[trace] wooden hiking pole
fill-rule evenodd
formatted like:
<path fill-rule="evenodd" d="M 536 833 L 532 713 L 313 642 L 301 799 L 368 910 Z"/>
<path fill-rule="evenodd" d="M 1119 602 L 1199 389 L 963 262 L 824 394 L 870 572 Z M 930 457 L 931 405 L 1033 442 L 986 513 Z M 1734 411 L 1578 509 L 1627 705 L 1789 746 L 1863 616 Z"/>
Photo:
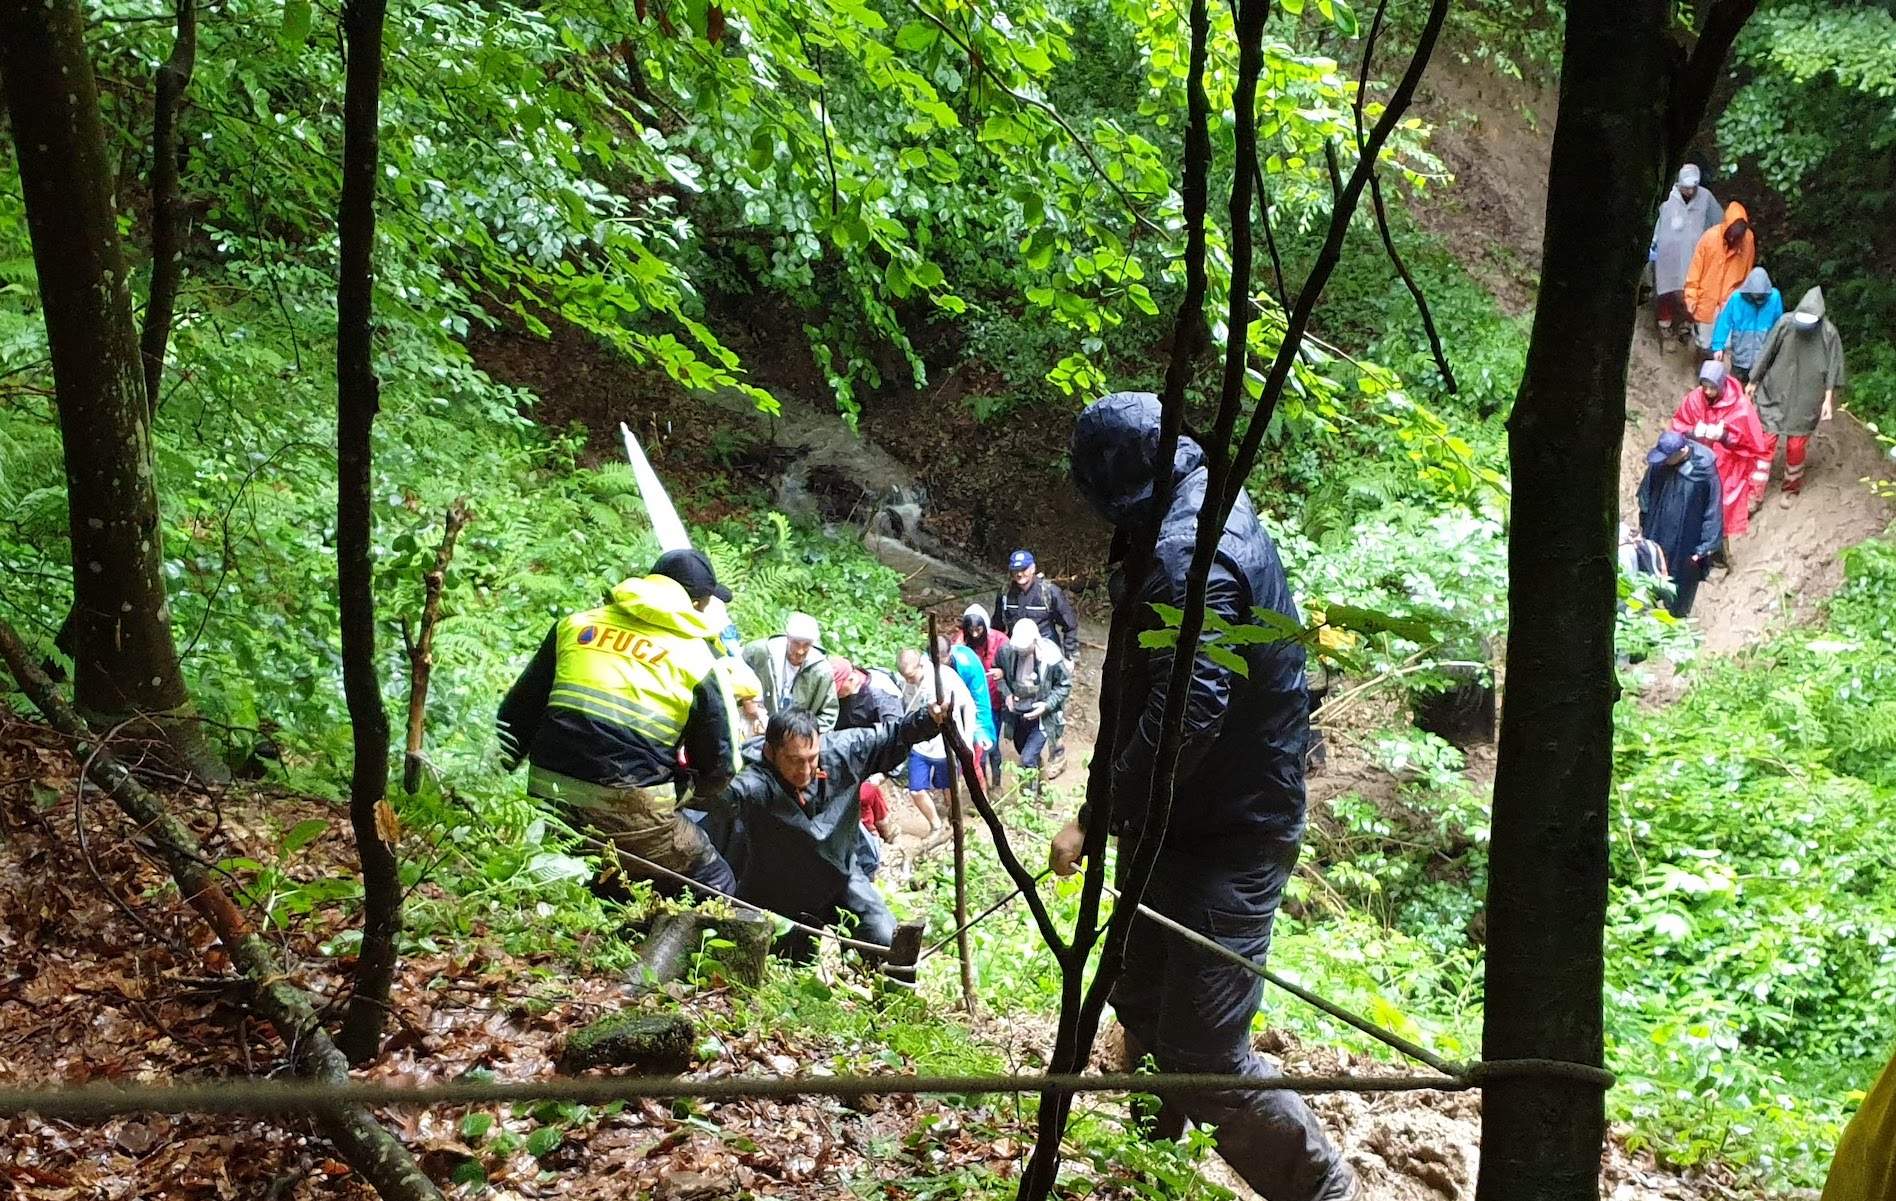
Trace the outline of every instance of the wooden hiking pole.
<path fill-rule="evenodd" d="M 947 787 L 954 856 L 955 914 L 957 929 L 956 941 L 965 1010 L 971 1014 L 978 1011 L 979 1005 L 972 964 L 967 916 L 965 837 L 957 778 L 957 764 L 954 755 L 947 755 Z M 945 689 L 941 673 L 943 665 L 937 661 L 937 619 L 931 611 L 927 617 L 927 644 L 925 656 L 934 671 L 934 691 L 937 705 L 946 706 Z M 952 722 L 953 718 L 950 712 L 945 721 Z M 944 749 L 948 740 L 944 737 Z"/>

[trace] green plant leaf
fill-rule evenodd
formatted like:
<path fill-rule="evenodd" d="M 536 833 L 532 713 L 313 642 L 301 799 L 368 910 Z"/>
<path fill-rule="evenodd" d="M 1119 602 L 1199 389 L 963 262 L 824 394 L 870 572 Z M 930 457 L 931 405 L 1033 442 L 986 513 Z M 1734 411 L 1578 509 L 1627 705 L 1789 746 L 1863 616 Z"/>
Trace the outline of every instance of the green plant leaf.
<path fill-rule="evenodd" d="M 281 853 L 287 856 L 299 851 L 323 835 L 330 828 L 330 822 L 320 819 L 307 819 L 293 826 L 282 838 Z"/>
<path fill-rule="evenodd" d="M 286 51 L 298 49 L 306 43 L 312 31 L 313 9 L 312 0 L 285 0 L 278 37 L 280 46 Z"/>

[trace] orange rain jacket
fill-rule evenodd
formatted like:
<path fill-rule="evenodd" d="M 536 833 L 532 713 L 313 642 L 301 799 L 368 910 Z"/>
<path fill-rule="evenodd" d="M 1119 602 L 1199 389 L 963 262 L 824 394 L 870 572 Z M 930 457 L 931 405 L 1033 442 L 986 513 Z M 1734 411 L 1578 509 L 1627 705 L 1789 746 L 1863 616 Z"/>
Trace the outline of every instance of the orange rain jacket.
<path fill-rule="evenodd" d="M 1749 219 L 1743 204 L 1733 201 L 1726 206 L 1723 221 L 1702 234 L 1694 250 L 1684 286 L 1685 303 L 1695 322 L 1710 324 L 1715 322 L 1721 308 L 1755 265 L 1756 247 L 1754 232 L 1748 229 L 1737 251 L 1728 250 L 1724 242 L 1725 230 L 1735 221 Z"/>

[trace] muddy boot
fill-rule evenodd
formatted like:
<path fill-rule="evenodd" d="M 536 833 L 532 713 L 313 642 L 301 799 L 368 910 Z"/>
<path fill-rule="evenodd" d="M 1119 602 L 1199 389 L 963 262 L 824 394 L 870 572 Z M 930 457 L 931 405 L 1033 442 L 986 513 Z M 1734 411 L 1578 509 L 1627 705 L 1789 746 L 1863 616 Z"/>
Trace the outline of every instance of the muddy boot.
<path fill-rule="evenodd" d="M 1052 752 L 1042 774 L 1045 779 L 1049 780 L 1057 778 L 1064 771 L 1066 764 L 1066 754 L 1063 746 L 1056 746 Z"/>

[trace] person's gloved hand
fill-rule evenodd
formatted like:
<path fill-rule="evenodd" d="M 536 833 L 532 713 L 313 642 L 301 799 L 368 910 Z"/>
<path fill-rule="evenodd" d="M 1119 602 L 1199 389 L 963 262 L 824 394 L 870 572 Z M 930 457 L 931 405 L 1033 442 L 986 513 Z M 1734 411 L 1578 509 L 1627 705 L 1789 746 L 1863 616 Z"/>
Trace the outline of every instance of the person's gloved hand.
<path fill-rule="evenodd" d="M 1050 845 L 1049 866 L 1058 877 L 1069 877 L 1075 872 L 1084 852 L 1085 832 L 1076 820 L 1071 820 L 1055 835 Z"/>

